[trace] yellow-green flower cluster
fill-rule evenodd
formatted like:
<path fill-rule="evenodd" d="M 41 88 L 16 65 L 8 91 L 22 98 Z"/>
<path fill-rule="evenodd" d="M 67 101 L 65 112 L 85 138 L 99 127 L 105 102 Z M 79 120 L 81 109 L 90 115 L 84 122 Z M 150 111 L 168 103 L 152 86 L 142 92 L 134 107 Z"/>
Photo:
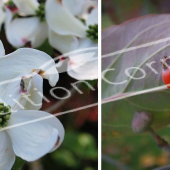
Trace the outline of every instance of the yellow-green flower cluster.
<path fill-rule="evenodd" d="M 8 121 L 10 118 L 11 112 L 11 108 L 8 104 L 8 106 L 4 106 L 4 103 L 0 103 L 0 128 L 3 128 L 7 126 L 8 125 Z"/>
<path fill-rule="evenodd" d="M 97 43 L 98 41 L 98 26 L 96 23 L 95 25 L 91 26 L 93 25 L 89 25 L 89 29 L 85 32 L 87 33 L 86 36 L 92 40 Z"/>
<path fill-rule="evenodd" d="M 45 4 L 43 3 L 41 3 L 36 11 L 36 16 L 40 18 L 40 21 L 43 22 L 45 21 Z"/>

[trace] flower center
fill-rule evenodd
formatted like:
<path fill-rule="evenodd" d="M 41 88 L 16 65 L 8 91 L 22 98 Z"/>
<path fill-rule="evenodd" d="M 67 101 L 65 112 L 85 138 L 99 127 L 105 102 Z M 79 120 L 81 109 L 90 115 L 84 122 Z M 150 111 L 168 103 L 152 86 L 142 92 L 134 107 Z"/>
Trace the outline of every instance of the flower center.
<path fill-rule="evenodd" d="M 40 21 L 43 22 L 45 21 L 45 4 L 43 3 L 41 3 L 36 11 L 36 16 L 40 18 Z"/>
<path fill-rule="evenodd" d="M 4 106 L 4 103 L 0 103 L 0 128 L 3 128 L 7 126 L 8 125 L 8 121 L 10 118 L 10 116 L 12 112 L 11 113 L 11 108 L 8 104 L 8 106 Z"/>
<path fill-rule="evenodd" d="M 98 24 L 94 24 L 96 25 L 89 25 L 89 28 L 86 32 L 86 36 L 92 40 L 97 43 L 98 41 Z"/>

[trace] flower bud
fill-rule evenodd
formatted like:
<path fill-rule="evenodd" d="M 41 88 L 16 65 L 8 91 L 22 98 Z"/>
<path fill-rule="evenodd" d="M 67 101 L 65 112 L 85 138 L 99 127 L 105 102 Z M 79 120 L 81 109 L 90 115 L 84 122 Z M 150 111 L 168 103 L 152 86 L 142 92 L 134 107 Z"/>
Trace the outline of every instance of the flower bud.
<path fill-rule="evenodd" d="M 0 103 L 0 128 L 3 128 L 7 126 L 8 125 L 8 121 L 10 118 L 11 112 L 11 108 L 8 104 L 8 106 L 6 106 L 2 103 Z"/>
<path fill-rule="evenodd" d="M 94 25 L 89 25 L 88 30 L 86 30 L 86 36 L 95 42 L 99 41 L 98 40 L 98 25 L 96 24 Z"/>
<path fill-rule="evenodd" d="M 3 126 L 4 127 L 6 127 L 8 124 L 8 122 L 4 121 Z"/>
<path fill-rule="evenodd" d="M 6 115 L 4 118 L 5 120 L 9 120 L 10 119 L 10 115 Z"/>
<path fill-rule="evenodd" d="M 132 128 L 135 133 L 141 133 L 145 131 L 149 130 L 154 118 L 152 114 L 151 113 L 143 112 L 136 112 L 133 118 L 132 124 Z"/>

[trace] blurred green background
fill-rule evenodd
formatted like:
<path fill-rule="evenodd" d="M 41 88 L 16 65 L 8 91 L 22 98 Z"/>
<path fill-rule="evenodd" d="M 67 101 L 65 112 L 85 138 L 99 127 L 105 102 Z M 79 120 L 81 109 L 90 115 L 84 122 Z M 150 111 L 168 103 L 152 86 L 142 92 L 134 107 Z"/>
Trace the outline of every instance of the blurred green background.
<path fill-rule="evenodd" d="M 115 133 L 112 138 L 107 138 L 103 132 L 102 137 L 102 151 L 103 155 L 102 168 L 105 170 L 149 170 L 160 167 L 170 164 L 170 154 L 158 148 L 149 134 L 129 136 L 122 137 Z M 120 24 L 130 19 L 132 19 L 149 14 L 155 14 L 170 13 L 170 0 L 102 0 L 102 30 L 106 29 L 110 26 Z M 169 127 L 157 132 L 159 135 L 165 139 L 170 143 L 170 137 L 169 133 L 170 131 Z"/>

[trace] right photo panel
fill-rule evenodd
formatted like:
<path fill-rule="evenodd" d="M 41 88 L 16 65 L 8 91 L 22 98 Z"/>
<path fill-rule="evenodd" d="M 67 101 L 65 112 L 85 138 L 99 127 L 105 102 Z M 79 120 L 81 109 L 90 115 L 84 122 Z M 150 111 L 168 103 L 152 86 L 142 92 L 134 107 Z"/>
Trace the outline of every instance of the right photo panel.
<path fill-rule="evenodd" d="M 170 170 L 170 80 L 170 0 L 103 0 L 102 5 L 102 170 Z"/>

